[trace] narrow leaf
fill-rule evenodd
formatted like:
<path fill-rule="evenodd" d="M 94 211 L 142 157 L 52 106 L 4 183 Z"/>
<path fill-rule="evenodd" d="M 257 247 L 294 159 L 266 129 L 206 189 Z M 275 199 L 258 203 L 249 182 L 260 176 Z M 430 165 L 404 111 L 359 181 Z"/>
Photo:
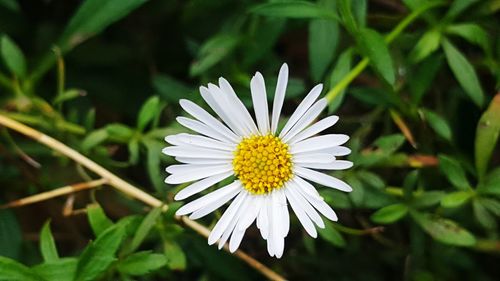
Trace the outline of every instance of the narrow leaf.
<path fill-rule="evenodd" d="M 47 221 L 44 225 L 41 231 L 40 238 L 40 250 L 43 258 L 45 262 L 51 262 L 55 261 L 59 259 L 59 257 L 53 236 L 50 227 L 50 221 Z"/>
<path fill-rule="evenodd" d="M 143 252 L 139 252 L 132 254 L 119 262 L 117 266 L 118 271 L 124 274 L 135 276 L 145 275 L 151 272 L 159 269 L 165 266 L 167 262 L 165 256 L 161 254 L 152 253 L 149 251 L 145 251 Z"/>
<path fill-rule="evenodd" d="M 125 235 L 124 227 L 120 225 L 116 225 L 107 229 L 93 242 L 87 247 L 80 257 L 77 266 L 75 281 L 86 281 L 95 280 L 107 271 L 107 270 L 116 259 L 115 255 Z"/>
<path fill-rule="evenodd" d="M 330 64 L 335 54 L 339 39 L 339 28 L 337 22 L 323 19 L 314 19 L 309 24 L 309 59 L 312 77 L 314 81 L 319 81 Z"/>
<path fill-rule="evenodd" d="M 259 5 L 250 10 L 252 12 L 260 15 L 276 17 L 301 18 L 316 18 L 337 19 L 336 14 L 331 11 L 324 8 L 316 4 L 304 1 L 285 1 L 281 2 L 271 2 Z"/>
<path fill-rule="evenodd" d="M 341 233 L 333 226 L 331 222 L 325 222 L 325 228 L 321 229 L 322 228 L 318 228 L 318 232 L 320 237 L 327 241 L 334 246 L 342 248 L 343 247 L 345 247 L 346 243 Z"/>
<path fill-rule="evenodd" d="M 162 211 L 162 210 L 161 206 L 160 208 L 156 208 L 150 211 L 143 220 L 137 230 L 126 252 L 131 253 L 135 251 L 142 243 L 153 227 L 154 226 Z"/>
<path fill-rule="evenodd" d="M 372 65 L 376 72 L 380 74 L 384 80 L 388 82 L 391 85 L 393 85 L 395 81 L 395 73 L 391 56 L 390 55 L 389 50 L 383 38 L 379 33 L 374 30 L 366 28 L 360 29 L 356 39 L 361 50 L 370 60 L 371 65 Z"/>
<path fill-rule="evenodd" d="M 89 222 L 93 231 L 96 236 L 98 236 L 102 233 L 107 229 L 113 225 L 113 222 L 108 218 L 99 204 L 91 204 L 87 206 L 87 214 Z"/>
<path fill-rule="evenodd" d="M 384 224 L 389 224 L 397 221 L 403 218 L 408 213 L 408 209 L 406 205 L 402 204 L 394 204 L 385 207 L 377 211 L 371 216 L 371 220 L 375 222 L 375 223 Z"/>
<path fill-rule="evenodd" d="M 460 165 L 458 161 L 448 156 L 442 154 L 438 156 L 439 160 L 439 166 L 442 172 L 453 185 L 457 188 L 463 190 L 468 190 L 470 187 L 469 181 L 467 179 L 465 172 Z"/>
<path fill-rule="evenodd" d="M 441 36 L 440 31 L 433 29 L 426 32 L 419 40 L 413 49 L 410 54 L 410 60 L 414 62 L 419 62 L 430 55 L 432 53 L 439 47 Z"/>
<path fill-rule="evenodd" d="M 459 246 L 473 246 L 476 242 L 475 237 L 467 230 L 463 228 L 455 222 L 445 218 L 440 217 L 436 215 L 425 213 L 411 212 L 412 216 L 419 225 L 430 235 L 436 240 L 443 243 L 448 244 Z"/>
<path fill-rule="evenodd" d="M 448 141 L 452 141 L 452 132 L 450 127 L 447 121 L 436 113 L 426 109 L 423 111 L 428 124 L 439 136 Z"/>
<path fill-rule="evenodd" d="M 473 196 L 473 192 L 463 191 L 456 191 L 458 192 L 453 192 L 448 194 L 441 199 L 441 206 L 445 207 L 446 208 L 455 208 L 460 206 L 464 204 Z"/>
<path fill-rule="evenodd" d="M 78 259 L 74 258 L 62 258 L 55 261 L 42 263 L 33 267 L 32 270 L 41 277 L 49 281 L 53 280 L 62 281 L 73 281 L 75 276 Z"/>
<path fill-rule="evenodd" d="M 475 71 L 473 67 L 461 52 L 457 49 L 447 40 L 443 40 L 442 43 L 448 63 L 455 77 L 459 83 L 466 93 L 477 106 L 482 107 L 484 100 L 484 94 L 480 84 L 480 82 Z"/>
<path fill-rule="evenodd" d="M 146 101 L 142 106 L 138 116 L 137 122 L 137 126 L 140 131 L 143 131 L 148 124 L 155 118 L 158 113 L 159 115 L 160 103 L 158 96 L 154 96 L 150 98 L 146 100 Z"/>
<path fill-rule="evenodd" d="M 4 62 L 7 67 L 12 73 L 20 78 L 24 78 L 26 74 L 26 63 L 25 58 L 20 48 L 6 35 L 5 35 L 0 38 L 0 52 Z"/>
<path fill-rule="evenodd" d="M 476 130 L 475 149 L 475 158 L 476 168 L 480 179 L 482 179 L 487 172 L 488 164 L 494 149 L 497 143 L 500 132 L 500 92 L 492 100 L 488 108 L 483 114 L 480 119 Z"/>
<path fill-rule="evenodd" d="M 47 281 L 39 276 L 32 270 L 24 265 L 19 263 L 16 261 L 9 258 L 4 257 L 0 256 L 0 280 L 11 281 L 9 280 L 30 281 Z"/>

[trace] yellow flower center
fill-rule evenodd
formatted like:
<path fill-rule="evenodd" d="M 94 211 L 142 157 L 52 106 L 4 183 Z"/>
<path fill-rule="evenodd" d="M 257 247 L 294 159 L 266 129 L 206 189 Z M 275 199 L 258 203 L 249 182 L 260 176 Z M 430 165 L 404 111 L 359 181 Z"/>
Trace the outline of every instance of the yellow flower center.
<path fill-rule="evenodd" d="M 292 165 L 291 156 L 288 150 L 288 145 L 284 143 L 277 137 L 269 134 L 265 136 L 256 136 L 245 138 L 238 144 L 233 162 L 233 168 L 235 173 L 248 191 L 253 194 L 263 194 L 268 193 L 274 189 L 278 189 L 282 187 L 286 181 L 290 179 L 292 175 Z"/>

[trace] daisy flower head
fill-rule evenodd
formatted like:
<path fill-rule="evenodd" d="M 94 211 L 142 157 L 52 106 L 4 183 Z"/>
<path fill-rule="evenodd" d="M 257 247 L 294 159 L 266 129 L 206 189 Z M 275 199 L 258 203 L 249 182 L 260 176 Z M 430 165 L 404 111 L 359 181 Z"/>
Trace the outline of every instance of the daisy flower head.
<path fill-rule="evenodd" d="M 164 181 L 169 184 L 191 183 L 176 194 L 175 200 L 182 200 L 199 193 L 228 178 L 230 183 L 184 205 L 177 211 L 176 215 L 188 215 L 192 219 L 200 218 L 231 202 L 209 235 L 208 243 L 213 244 L 218 241 L 219 250 L 229 239 L 229 248 L 232 253 L 238 248 L 246 231 L 255 221 L 261 235 L 267 242 L 267 250 L 271 256 L 281 257 L 284 250 L 284 239 L 289 232 L 290 219 L 289 208 L 293 211 L 308 234 L 313 237 L 317 236 L 316 226 L 321 228 L 325 226 L 320 214 L 332 221 L 337 221 L 337 216 L 310 182 L 347 192 L 353 190 L 347 183 L 329 175 L 325 171 L 349 169 L 353 162 L 336 159 L 349 154 L 350 150 L 342 145 L 350 138 L 343 134 L 328 134 L 317 136 L 317 134 L 334 125 L 338 120 L 338 116 L 330 116 L 315 122 L 327 103 L 326 98 L 318 99 L 322 90 L 321 84 L 314 87 L 297 107 L 282 129 L 277 130 L 288 81 L 288 66 L 284 63 L 279 72 L 271 114 L 269 110 L 264 78 L 258 71 L 251 80 L 250 87 L 255 116 L 254 120 L 227 80 L 220 78 L 219 85 L 210 84 L 206 87 L 200 87 L 201 96 L 218 118 L 190 100 L 180 100 L 181 107 L 194 118 L 178 117 L 178 123 L 197 134 L 182 133 L 164 138 L 171 146 L 164 148 L 163 153 L 173 157 L 182 164 L 171 165 L 165 170 L 170 174 Z"/>

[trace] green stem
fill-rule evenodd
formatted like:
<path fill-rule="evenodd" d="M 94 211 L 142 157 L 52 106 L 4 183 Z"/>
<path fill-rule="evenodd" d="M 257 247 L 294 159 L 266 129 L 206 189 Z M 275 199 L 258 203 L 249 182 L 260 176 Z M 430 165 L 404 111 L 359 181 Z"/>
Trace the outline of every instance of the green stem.
<path fill-rule="evenodd" d="M 326 98 L 328 102 L 333 101 L 338 95 L 342 91 L 368 66 L 370 60 L 365 56 L 355 67 L 340 80 L 338 84 L 334 87 L 326 94 Z M 403 19 L 390 33 L 385 36 L 385 42 L 388 44 L 398 37 L 404 29 L 416 19 L 423 13 L 428 10 L 437 6 L 444 4 L 443 2 L 434 2 L 422 6 L 414 11 Z"/>
<path fill-rule="evenodd" d="M 364 235 L 373 234 L 379 232 L 380 232 L 381 228 L 379 227 L 370 228 L 366 229 L 356 229 L 344 226 L 340 224 L 334 223 L 336 224 L 332 224 L 335 229 L 341 232 L 351 235 L 361 236 Z"/>
<path fill-rule="evenodd" d="M 11 90 L 12 90 L 12 85 L 11 81 L 8 77 L 1 73 L 0 74 L 0 85 L 4 86 L 6 89 Z"/>

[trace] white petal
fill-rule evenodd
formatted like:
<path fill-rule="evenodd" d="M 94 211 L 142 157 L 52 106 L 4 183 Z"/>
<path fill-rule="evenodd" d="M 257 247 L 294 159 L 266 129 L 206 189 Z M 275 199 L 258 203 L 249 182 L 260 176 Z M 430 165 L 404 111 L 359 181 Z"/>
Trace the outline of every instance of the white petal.
<path fill-rule="evenodd" d="M 312 125 L 308 128 L 299 133 L 293 137 L 288 141 L 289 145 L 303 140 L 313 136 L 332 126 L 339 120 L 339 116 L 330 116 L 323 119 Z"/>
<path fill-rule="evenodd" d="M 204 190 L 225 179 L 232 175 L 234 173 L 231 171 L 215 175 L 201 180 L 194 183 L 184 188 L 177 193 L 174 198 L 177 201 L 185 199 Z"/>
<path fill-rule="evenodd" d="M 244 126 L 242 126 L 237 118 L 233 118 L 231 110 L 232 106 L 228 103 L 227 95 L 220 89 L 215 85 L 210 83 L 207 88 L 203 87 L 199 88 L 203 98 L 207 103 L 234 132 L 239 135 L 246 135 L 247 133 Z"/>
<path fill-rule="evenodd" d="M 179 162 L 189 164 L 230 164 L 232 163 L 232 159 L 216 159 L 206 158 L 186 157 L 175 157 L 175 159 Z"/>
<path fill-rule="evenodd" d="M 296 215 L 298 219 L 306 231 L 311 237 L 316 238 L 317 236 L 317 231 L 314 225 L 306 213 L 300 206 L 296 199 L 291 195 L 289 190 L 288 187 L 285 187 L 285 193 L 288 200 L 292 209 Z"/>
<path fill-rule="evenodd" d="M 253 203 L 250 204 L 245 212 L 246 213 L 238 223 L 236 229 L 240 231 L 246 230 L 256 219 L 260 211 L 263 200 L 262 196 L 253 196 L 252 201 L 253 199 Z"/>
<path fill-rule="evenodd" d="M 269 125 L 269 115 L 267 99 L 264 78 L 258 71 L 251 80 L 251 91 L 253 104 L 256 118 L 259 130 L 263 136 L 264 135 L 268 134 L 270 130 Z"/>
<path fill-rule="evenodd" d="M 208 137 L 216 139 L 223 142 L 236 143 L 240 142 L 238 141 L 232 140 L 231 138 L 212 128 L 199 121 L 184 117 L 180 116 L 182 117 L 177 117 L 176 120 L 183 126 L 191 130 L 199 133 Z"/>
<path fill-rule="evenodd" d="M 226 151 L 216 150 L 204 148 L 200 148 L 185 146 L 171 146 L 162 149 L 162 152 L 167 155 L 172 156 L 178 157 L 199 158 L 222 159 L 233 159 L 234 155 L 230 152 Z"/>
<path fill-rule="evenodd" d="M 322 84 L 318 84 L 313 88 L 299 105 L 292 115 L 291 116 L 283 128 L 279 135 L 280 139 L 282 137 L 288 132 L 310 107 L 319 96 L 321 93 L 323 87 Z"/>
<path fill-rule="evenodd" d="M 233 109 L 233 110 L 240 121 L 243 122 L 250 131 L 251 134 L 257 134 L 258 130 L 256 125 L 250 114 L 245 106 L 241 100 L 237 96 L 235 92 L 228 81 L 223 78 L 219 78 L 219 84 L 222 91 L 226 93 L 228 101 L 236 106 Z"/>
<path fill-rule="evenodd" d="M 303 164 L 316 163 L 330 163 L 336 159 L 333 155 L 324 153 L 302 153 L 300 154 L 296 154 L 292 156 L 293 163 L 303 165 Z"/>
<path fill-rule="evenodd" d="M 183 174 L 185 173 L 175 174 L 170 175 L 166 178 L 165 182 L 169 184 L 177 184 L 194 181 L 219 174 L 227 172 L 232 171 L 232 165 L 213 165 L 204 168 L 200 168 L 196 173 L 191 173 Z"/>
<path fill-rule="evenodd" d="M 288 142 L 289 140 L 300 132 L 302 131 L 314 121 L 324 109 L 327 105 L 327 100 L 324 98 L 319 100 L 312 106 L 309 109 L 297 122 L 290 130 L 287 134 L 284 135 L 282 139 L 284 142 Z"/>
<path fill-rule="evenodd" d="M 318 227 L 322 228 L 326 227 L 325 226 L 323 221 L 315 209 L 310 205 L 309 201 L 307 201 L 297 189 L 297 187 L 294 183 L 290 183 L 289 187 L 288 187 L 290 190 L 289 194 L 297 200 L 297 202 L 301 208 L 301 209 L 305 211 L 308 216 Z"/>
<path fill-rule="evenodd" d="M 189 217 L 190 219 L 195 220 L 203 217 L 211 213 L 222 206 L 228 202 L 238 194 L 242 191 L 240 189 L 233 193 L 228 193 L 228 194 L 217 199 L 203 207 L 193 212 Z"/>
<path fill-rule="evenodd" d="M 274 99 L 271 123 L 271 133 L 274 135 L 277 129 L 280 115 L 283 104 L 287 86 L 289 73 L 287 64 L 285 62 L 280 69 L 277 82 Z"/>
<path fill-rule="evenodd" d="M 295 167 L 295 173 L 300 176 L 311 181 L 318 183 L 322 185 L 343 191 L 347 192 L 351 192 L 352 188 L 346 183 L 338 179 L 326 174 L 305 168 L 301 167 Z"/>
<path fill-rule="evenodd" d="M 247 196 L 242 204 L 238 209 L 235 215 L 219 240 L 218 247 L 220 250 L 224 245 L 229 237 L 234 231 L 237 223 L 241 218 L 244 213 L 244 211 L 251 200 L 251 196 Z"/>
<path fill-rule="evenodd" d="M 185 99 L 181 99 L 179 103 L 184 110 L 197 119 L 213 129 L 218 131 L 228 137 L 235 142 L 239 140 L 239 138 L 234 132 L 229 129 L 222 123 L 207 112 L 202 108 L 196 104 L 190 101 Z"/>
<path fill-rule="evenodd" d="M 176 215 L 180 216 L 189 214 L 202 208 L 210 205 L 215 202 L 218 203 L 218 200 L 222 198 L 230 198 L 225 201 L 225 203 L 241 191 L 241 184 L 238 180 L 232 183 L 216 190 L 193 201 L 188 203 L 180 208 L 176 211 Z"/>
<path fill-rule="evenodd" d="M 248 193 L 242 190 L 235 199 L 230 205 L 221 217 L 212 230 L 208 238 L 208 244 L 211 245 L 215 243 L 223 234 L 226 230 L 233 219 L 235 215 L 238 211 L 242 203 L 248 195 Z"/>
<path fill-rule="evenodd" d="M 245 230 L 241 230 L 235 229 L 232 234 L 231 237 L 229 245 L 229 251 L 232 253 L 234 253 L 238 248 L 240 244 L 245 233 Z"/>
<path fill-rule="evenodd" d="M 267 207 L 270 203 L 269 196 L 264 196 L 263 199 L 264 203 L 262 205 L 257 218 L 257 227 L 259 228 L 261 235 L 263 239 L 267 240 L 269 235 L 269 217 L 267 211 L 268 207 Z"/>
<path fill-rule="evenodd" d="M 203 169 L 214 166 L 215 165 L 205 164 L 174 164 L 176 165 L 171 165 L 166 168 L 165 171 L 171 174 L 177 174 L 177 173 L 181 174 L 194 173 L 201 169 Z"/>
<path fill-rule="evenodd" d="M 298 188 L 297 190 L 301 193 L 306 200 L 325 217 L 332 221 L 336 221 L 339 219 L 334 211 L 322 198 L 319 200 L 316 198 L 311 198 L 309 194 L 305 193 L 302 189 Z"/>
<path fill-rule="evenodd" d="M 322 201 L 323 199 L 318 192 L 314 186 L 305 180 L 298 176 L 293 176 L 292 180 L 303 193 L 307 194 L 309 198 L 313 198 L 316 200 Z"/>
<path fill-rule="evenodd" d="M 271 240 L 268 240 L 268 243 L 273 242 L 273 250 L 274 254 L 278 259 L 282 256 L 284 249 L 284 237 L 282 234 L 285 227 L 284 225 L 285 221 L 283 217 L 281 201 L 279 197 L 279 192 L 273 192 L 272 196 L 275 197 L 272 199 L 273 203 L 272 211 L 273 221 L 273 228 Z"/>
<path fill-rule="evenodd" d="M 310 138 L 294 144 L 290 145 L 290 153 L 294 154 L 299 153 L 309 152 L 328 148 L 338 146 L 348 141 L 349 137 L 343 134 L 330 134 L 326 135 L 323 135 Z"/>
<path fill-rule="evenodd" d="M 353 162 L 344 160 L 335 160 L 328 163 L 305 163 L 298 165 L 300 166 L 308 168 L 324 170 L 343 170 L 351 168 L 353 166 Z"/>
<path fill-rule="evenodd" d="M 351 151 L 349 148 L 342 146 L 335 146 L 333 147 L 318 149 L 310 152 L 319 153 L 326 153 L 331 154 L 335 156 L 343 156 L 348 155 L 352 152 Z"/>
<path fill-rule="evenodd" d="M 228 151 L 234 151 L 237 146 L 233 143 L 227 143 L 212 139 L 204 136 L 188 134 L 184 133 L 181 133 L 176 135 L 172 135 L 165 137 L 165 140 L 171 144 L 180 146 L 184 145 L 191 146 L 208 148 L 221 150 Z"/>
<path fill-rule="evenodd" d="M 288 235 L 290 227 L 290 219 L 288 209 L 288 207 L 285 194 L 283 189 L 280 189 L 278 192 L 283 221 L 282 227 L 282 231 L 281 235 L 284 237 Z"/>

